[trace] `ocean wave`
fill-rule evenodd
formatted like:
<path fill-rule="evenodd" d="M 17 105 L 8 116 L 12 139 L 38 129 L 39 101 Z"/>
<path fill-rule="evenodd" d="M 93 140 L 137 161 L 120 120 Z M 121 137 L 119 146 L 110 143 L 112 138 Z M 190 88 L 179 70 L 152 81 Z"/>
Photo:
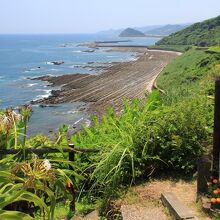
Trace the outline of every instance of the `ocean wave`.
<path fill-rule="evenodd" d="M 75 122 L 74 121 L 74 125 L 76 125 L 85 118 L 82 118 L 84 117 L 81 118 Z"/>
<path fill-rule="evenodd" d="M 109 55 L 106 57 L 111 58 L 117 58 L 119 56 Z"/>
<path fill-rule="evenodd" d="M 134 57 L 127 59 L 130 61 L 134 61 L 138 60 L 138 57 Z"/>
<path fill-rule="evenodd" d="M 78 53 L 82 53 L 84 51 L 79 50 L 75 50 L 71 52 Z"/>
<path fill-rule="evenodd" d="M 76 110 L 73 110 L 71 111 L 67 111 L 67 114 L 74 114 L 80 111 Z"/>
<path fill-rule="evenodd" d="M 42 89 L 35 89 L 35 91 L 42 92 L 46 92 L 50 90 Z"/>
<path fill-rule="evenodd" d="M 34 67 L 29 69 L 27 69 L 23 72 L 26 73 L 33 71 L 39 70 L 41 67 L 39 66 L 38 67 Z"/>
<path fill-rule="evenodd" d="M 41 68 L 39 67 L 34 67 L 36 68 L 31 68 L 30 71 L 40 70 L 39 69 Z"/>
<path fill-rule="evenodd" d="M 52 68 L 51 67 L 50 71 L 60 71 L 58 69 Z"/>
<path fill-rule="evenodd" d="M 68 110 L 70 111 L 59 113 L 59 114 L 63 115 L 70 114 L 74 114 L 79 112 L 79 110 Z"/>
<path fill-rule="evenodd" d="M 20 76 L 22 77 L 18 77 L 20 78 L 12 81 L 15 81 L 20 80 L 18 81 L 23 80 L 25 80 L 29 77 L 27 76 Z"/>
<path fill-rule="evenodd" d="M 44 63 L 46 63 L 46 64 L 50 65 L 54 65 L 52 62 L 48 61 Z"/>
<path fill-rule="evenodd" d="M 38 83 L 29 83 L 28 85 L 27 83 L 27 87 L 32 87 L 36 85 L 38 85 Z"/>
<path fill-rule="evenodd" d="M 35 91 L 42 91 L 45 93 L 41 95 L 37 95 L 35 99 L 32 101 L 36 101 L 42 99 L 48 98 L 51 94 L 51 91 L 53 90 L 46 90 L 40 89 L 42 90 L 39 89 Z"/>
<path fill-rule="evenodd" d="M 46 74 L 44 75 L 34 75 L 25 77 L 25 79 L 29 78 L 27 79 L 33 79 L 47 76 L 53 77 L 57 75 L 51 74 Z"/>

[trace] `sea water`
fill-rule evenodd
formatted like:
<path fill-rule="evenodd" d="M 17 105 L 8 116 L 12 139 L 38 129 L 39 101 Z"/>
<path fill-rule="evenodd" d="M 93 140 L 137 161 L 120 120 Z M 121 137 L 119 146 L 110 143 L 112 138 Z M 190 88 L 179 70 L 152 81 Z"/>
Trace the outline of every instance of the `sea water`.
<path fill-rule="evenodd" d="M 9 107 L 16 108 L 21 105 L 30 103 L 30 101 L 45 98 L 49 96 L 52 88 L 49 83 L 30 79 L 37 77 L 46 75 L 57 76 L 65 74 L 86 73 L 97 74 L 96 68 L 88 68 L 89 65 L 94 66 L 104 66 L 112 62 L 127 61 L 134 58 L 134 53 L 107 51 L 107 48 L 97 49 L 92 53 L 88 48 L 79 45 L 86 42 L 113 40 L 122 40 L 120 39 L 110 39 L 98 35 L 76 34 L 74 35 L 0 35 L 0 109 Z M 64 103 L 43 108 L 38 105 L 33 105 L 33 114 L 30 121 L 28 130 L 30 135 L 40 132 L 47 133 L 56 129 L 63 124 L 67 124 L 74 127 L 76 123 L 80 123 L 87 118 L 86 112 L 81 110 L 85 108 L 85 103 Z M 136 45 L 152 45 L 159 39 L 153 38 L 133 38 L 126 42 L 122 42 L 117 44 Z M 64 63 L 60 65 L 54 65 L 52 61 L 63 61 Z"/>

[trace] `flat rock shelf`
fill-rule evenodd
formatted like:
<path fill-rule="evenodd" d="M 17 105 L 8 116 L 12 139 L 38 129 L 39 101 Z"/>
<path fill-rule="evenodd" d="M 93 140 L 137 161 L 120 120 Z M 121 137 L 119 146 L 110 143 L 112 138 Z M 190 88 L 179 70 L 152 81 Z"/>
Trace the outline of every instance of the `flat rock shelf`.
<path fill-rule="evenodd" d="M 50 83 L 55 86 L 61 86 L 61 90 L 53 91 L 51 96 L 49 98 L 36 101 L 39 103 L 53 104 L 57 103 L 78 102 L 90 103 L 90 110 L 94 113 L 102 113 L 109 106 L 113 106 L 118 113 L 120 111 L 123 103 L 123 97 L 128 99 L 137 98 L 142 98 L 146 92 L 151 90 L 154 81 L 158 75 L 169 62 L 180 54 L 176 52 L 153 50 L 149 50 L 143 47 L 115 47 L 110 50 L 118 51 L 133 52 L 138 54 L 137 60 L 118 63 L 110 67 L 102 73 L 98 75 L 82 74 L 70 74 L 56 77 L 44 76 L 35 79 L 51 82 Z"/>

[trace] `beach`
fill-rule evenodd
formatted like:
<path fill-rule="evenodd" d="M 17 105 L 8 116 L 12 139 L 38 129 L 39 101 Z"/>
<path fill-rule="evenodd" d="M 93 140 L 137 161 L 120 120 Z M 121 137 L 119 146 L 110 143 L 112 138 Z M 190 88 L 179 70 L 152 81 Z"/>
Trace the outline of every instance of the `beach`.
<path fill-rule="evenodd" d="M 60 76 L 52 77 L 54 76 L 43 76 L 34 79 L 37 80 L 47 81 L 54 86 L 60 86 L 61 90 L 53 90 L 51 95 L 48 98 L 35 101 L 35 103 L 48 104 L 83 102 L 89 104 L 89 112 L 96 114 L 102 114 L 108 106 L 114 107 L 115 111 L 118 112 L 121 110 L 123 102 L 123 98 L 130 100 L 134 98 L 143 98 L 146 93 L 151 91 L 154 81 L 158 75 L 169 62 L 180 54 L 178 52 L 154 50 L 150 50 L 145 47 L 129 46 L 112 46 L 109 50 L 124 52 L 133 52 L 137 54 L 136 58 L 130 61 L 115 63 L 103 72 L 97 75 L 83 74 L 67 74 Z"/>

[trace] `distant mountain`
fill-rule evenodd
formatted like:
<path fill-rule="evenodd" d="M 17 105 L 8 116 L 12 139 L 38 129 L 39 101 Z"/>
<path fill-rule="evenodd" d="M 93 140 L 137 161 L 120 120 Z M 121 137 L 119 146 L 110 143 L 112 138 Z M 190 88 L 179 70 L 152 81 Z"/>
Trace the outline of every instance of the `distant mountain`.
<path fill-rule="evenodd" d="M 145 34 L 140 31 L 136 30 L 132 28 L 126 28 L 126 29 L 122 31 L 119 35 L 119 37 L 145 37 Z"/>
<path fill-rule="evenodd" d="M 205 46 L 209 46 L 216 45 L 220 44 L 220 16 L 213 18 L 202 22 L 196 23 L 178 32 L 174 33 L 169 36 L 164 38 L 158 42 L 157 41 L 157 45 L 188 45 Z"/>
<path fill-rule="evenodd" d="M 109 29 L 111 30 L 106 30 L 100 31 L 96 33 L 98 35 L 110 37 L 118 37 L 118 35 L 124 30 L 122 29 Z"/>
<path fill-rule="evenodd" d="M 148 25 L 150 26 L 136 27 L 132 27 L 132 29 L 139 31 L 148 35 L 161 35 L 158 33 L 160 28 L 166 27 L 170 29 L 170 27 L 168 27 L 172 25 Z M 120 29 L 112 29 L 100 31 L 95 33 L 97 35 L 108 37 L 118 37 L 120 34 L 124 29 L 122 28 Z M 187 26 L 189 26 L 189 24 L 178 24 L 173 26 L 183 26 L 183 28 Z M 163 35 L 161 36 L 166 36 L 170 34 L 165 33 L 167 34 L 162 34 Z M 178 31 L 177 29 L 176 31 Z"/>
<path fill-rule="evenodd" d="M 171 34 L 181 30 L 187 27 L 188 26 L 190 26 L 185 24 L 185 25 L 178 24 L 174 25 L 171 25 L 169 24 L 158 28 L 153 29 L 143 32 L 147 35 L 156 35 L 167 36 Z"/>
<path fill-rule="evenodd" d="M 100 31 L 95 34 L 105 36 L 112 37 L 118 37 L 120 34 L 124 29 L 122 28 L 120 29 L 112 29 Z M 139 31 L 143 33 L 149 30 L 155 29 L 164 26 L 162 25 L 149 25 L 151 26 L 137 27 L 136 27 L 131 28 Z"/>
<path fill-rule="evenodd" d="M 151 26 L 137 27 L 131 27 L 134 29 L 140 31 L 144 33 L 148 31 L 149 31 L 165 26 L 163 25 L 149 25 Z"/>

